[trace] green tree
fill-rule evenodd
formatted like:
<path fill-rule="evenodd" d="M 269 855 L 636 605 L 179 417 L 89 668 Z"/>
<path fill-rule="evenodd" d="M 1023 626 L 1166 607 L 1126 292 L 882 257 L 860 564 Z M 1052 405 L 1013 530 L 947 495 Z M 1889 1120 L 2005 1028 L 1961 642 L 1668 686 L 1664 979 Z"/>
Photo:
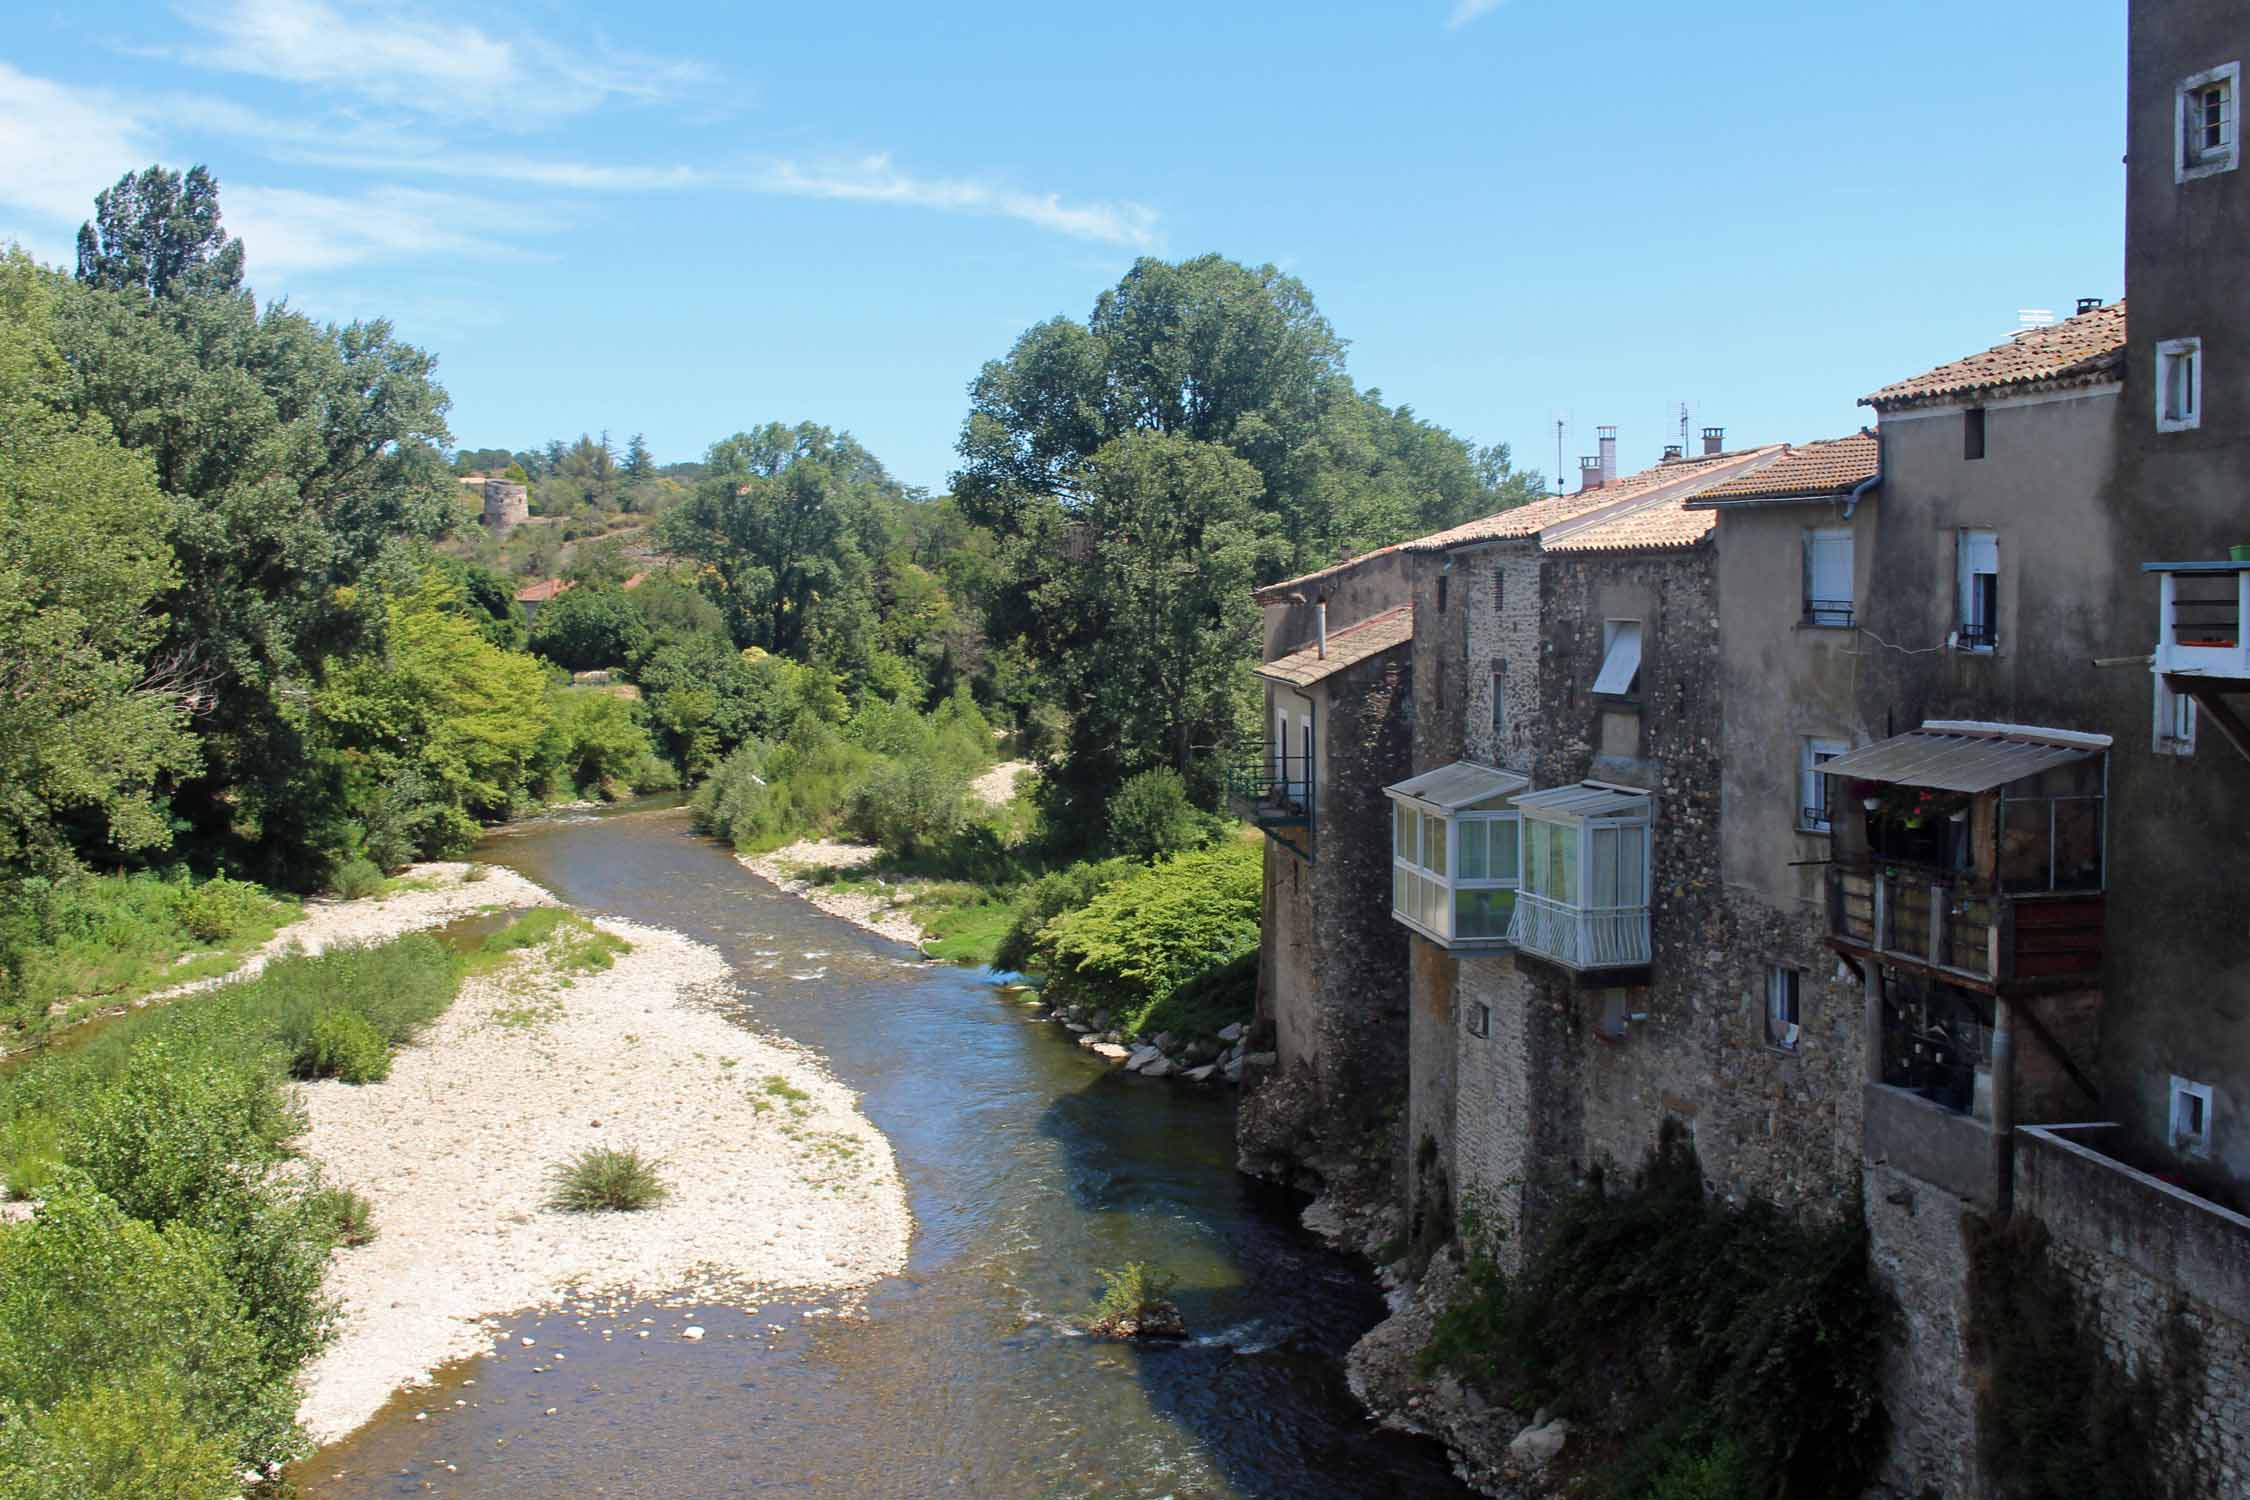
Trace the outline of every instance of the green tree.
<path fill-rule="evenodd" d="M 222 229 L 217 182 L 201 164 L 184 176 L 154 164 L 140 173 L 125 173 L 114 186 L 97 194 L 95 218 L 81 225 L 77 239 L 77 275 L 81 281 L 110 290 L 162 297 L 174 289 L 199 293 L 233 293 L 242 287 L 245 253 L 240 238 L 228 238 Z"/>
<path fill-rule="evenodd" d="M 1258 616 L 1249 591 L 1280 549 L 1259 503 L 1262 486 L 1255 468 L 1218 445 L 1175 435 L 1136 432 L 1103 446 L 1072 483 L 1086 498 L 1069 517 L 1050 514 L 1045 525 L 1017 544 L 1028 554 L 1059 560 L 1028 600 L 1036 640 L 1044 641 L 1070 730 L 1061 779 L 1079 791 L 1101 795 L 1130 774 L 1168 765 L 1210 799 L 1206 766 L 1191 752 L 1231 733 L 1242 663 L 1254 649 Z"/>
<path fill-rule="evenodd" d="M 776 423 L 714 443 L 707 458 L 706 473 L 692 497 L 664 517 L 660 533 L 669 550 L 704 565 L 707 588 L 725 612 L 736 642 L 804 660 L 817 653 L 843 671 L 861 671 L 874 644 L 871 553 L 879 555 L 887 544 L 881 508 L 905 500 L 907 493 L 856 440 L 810 422 L 790 428 Z"/>
<path fill-rule="evenodd" d="M 183 277 L 163 297 L 77 285 L 58 307 L 54 329 L 71 375 L 68 398 L 74 410 L 103 418 L 121 444 L 148 459 L 166 496 L 179 581 L 161 600 L 169 623 L 158 654 L 203 665 L 213 690 L 199 717 L 206 771 L 181 786 L 173 801 L 202 838 L 284 877 L 306 869 L 305 856 L 336 837 L 337 790 L 308 756 L 306 710 L 324 662 L 368 645 L 384 621 L 365 596 L 413 586 L 418 546 L 450 526 L 456 488 L 446 468 L 445 394 L 431 378 L 431 356 L 397 340 L 383 321 L 323 327 L 279 304 L 260 312 L 249 292 L 193 286 Z"/>
<path fill-rule="evenodd" d="M 630 440 L 623 468 L 624 477 L 631 483 L 639 483 L 654 477 L 655 467 L 653 456 L 647 446 L 643 434 L 635 433 Z"/>
<path fill-rule="evenodd" d="M 171 839 L 162 793 L 167 782 L 198 764 L 186 710 L 199 691 L 195 675 L 175 658 L 151 655 L 165 627 L 156 605 L 179 578 L 166 534 L 173 513 L 145 457 L 123 451 L 103 422 L 67 411 L 69 375 L 52 334 L 61 281 L 16 251 L 0 258 L 0 894 L 24 875 L 59 875 L 74 867 L 79 849 L 133 854 L 160 849 Z"/>
<path fill-rule="evenodd" d="M 648 625 L 631 596 L 618 588 L 587 584 L 568 590 L 539 607 L 528 636 L 531 650 L 570 671 L 634 667 L 652 644 Z"/>

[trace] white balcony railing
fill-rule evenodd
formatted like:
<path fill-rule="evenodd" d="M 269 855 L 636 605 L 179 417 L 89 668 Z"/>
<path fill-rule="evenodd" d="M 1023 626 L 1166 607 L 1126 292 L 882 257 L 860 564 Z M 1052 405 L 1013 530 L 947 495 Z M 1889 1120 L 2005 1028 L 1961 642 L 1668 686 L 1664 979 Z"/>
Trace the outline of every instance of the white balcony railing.
<path fill-rule="evenodd" d="M 1509 935 L 1517 949 L 1580 971 L 1645 966 L 1652 960 L 1648 906 L 1582 908 L 1524 891 L 1518 894 Z"/>
<path fill-rule="evenodd" d="M 2154 666 L 2159 673 L 2186 673 L 2227 678 L 2250 678 L 2250 640 L 2242 629 L 2250 614 L 2250 566 L 2237 567 L 2219 563 L 2161 564 L 2160 603 L 2161 630 Z"/>

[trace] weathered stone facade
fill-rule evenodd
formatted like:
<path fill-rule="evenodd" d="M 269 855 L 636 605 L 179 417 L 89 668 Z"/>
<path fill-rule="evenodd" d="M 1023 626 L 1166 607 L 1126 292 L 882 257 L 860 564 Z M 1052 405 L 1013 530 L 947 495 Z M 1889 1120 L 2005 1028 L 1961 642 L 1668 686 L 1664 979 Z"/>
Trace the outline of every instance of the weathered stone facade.
<path fill-rule="evenodd" d="M 482 483 L 482 523 L 496 533 L 503 533 L 529 519 L 527 486 L 489 477 Z"/>

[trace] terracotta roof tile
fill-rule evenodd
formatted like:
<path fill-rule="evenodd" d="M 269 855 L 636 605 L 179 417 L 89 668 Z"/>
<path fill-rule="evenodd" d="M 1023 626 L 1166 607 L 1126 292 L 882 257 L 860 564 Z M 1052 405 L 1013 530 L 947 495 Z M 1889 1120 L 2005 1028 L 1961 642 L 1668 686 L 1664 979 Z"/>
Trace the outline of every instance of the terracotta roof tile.
<path fill-rule="evenodd" d="M 1697 544 L 1716 526 L 1716 514 L 1708 510 L 1690 510 L 1686 506 L 1692 492 L 1683 492 L 1544 542 L 1542 550 L 1549 554 L 1568 554 L 1599 551 L 1636 551 L 1687 548 Z"/>
<path fill-rule="evenodd" d="M 1383 612 L 1328 634 L 1324 655 L 1316 642 L 1256 668 L 1258 676 L 1296 686 L 1308 686 L 1388 650 L 1412 642 L 1414 609 L 1410 604 Z"/>
<path fill-rule="evenodd" d="M 1842 438 L 1816 441 L 1786 449 L 1779 458 L 1699 492 L 1687 503 L 1693 508 L 1755 500 L 1826 496 L 1845 492 L 1879 473 L 1879 443 L 1873 432 L 1864 431 Z"/>
<path fill-rule="evenodd" d="M 1975 393 L 2033 384 L 2089 384 L 2114 377 L 2122 369 L 2126 343 L 2126 302 L 2122 300 L 2042 328 L 2029 329 L 1990 349 L 1883 388 L 1861 399 L 1861 404 L 1884 408 L 1954 400 Z"/>
<path fill-rule="evenodd" d="M 1597 490 L 1573 492 L 1509 510 L 1401 544 L 1408 552 L 1440 551 L 1484 542 L 1531 538 L 1556 527 L 1621 506 L 1653 500 L 1675 490 L 1693 491 L 1733 476 L 1747 466 L 1780 450 L 1772 447 L 1664 462 L 1624 477 Z"/>

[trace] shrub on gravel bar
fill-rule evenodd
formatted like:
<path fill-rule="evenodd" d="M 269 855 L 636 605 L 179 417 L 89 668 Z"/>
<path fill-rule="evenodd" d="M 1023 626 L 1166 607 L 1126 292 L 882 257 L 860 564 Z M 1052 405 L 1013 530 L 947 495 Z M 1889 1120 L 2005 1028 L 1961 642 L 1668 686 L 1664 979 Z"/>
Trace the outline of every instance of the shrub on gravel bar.
<path fill-rule="evenodd" d="M 669 1190 L 657 1174 L 659 1163 L 632 1148 L 589 1148 L 553 1170 L 554 1190 L 549 1203 L 556 1208 L 573 1212 L 633 1211 L 653 1206 L 668 1196 Z"/>

